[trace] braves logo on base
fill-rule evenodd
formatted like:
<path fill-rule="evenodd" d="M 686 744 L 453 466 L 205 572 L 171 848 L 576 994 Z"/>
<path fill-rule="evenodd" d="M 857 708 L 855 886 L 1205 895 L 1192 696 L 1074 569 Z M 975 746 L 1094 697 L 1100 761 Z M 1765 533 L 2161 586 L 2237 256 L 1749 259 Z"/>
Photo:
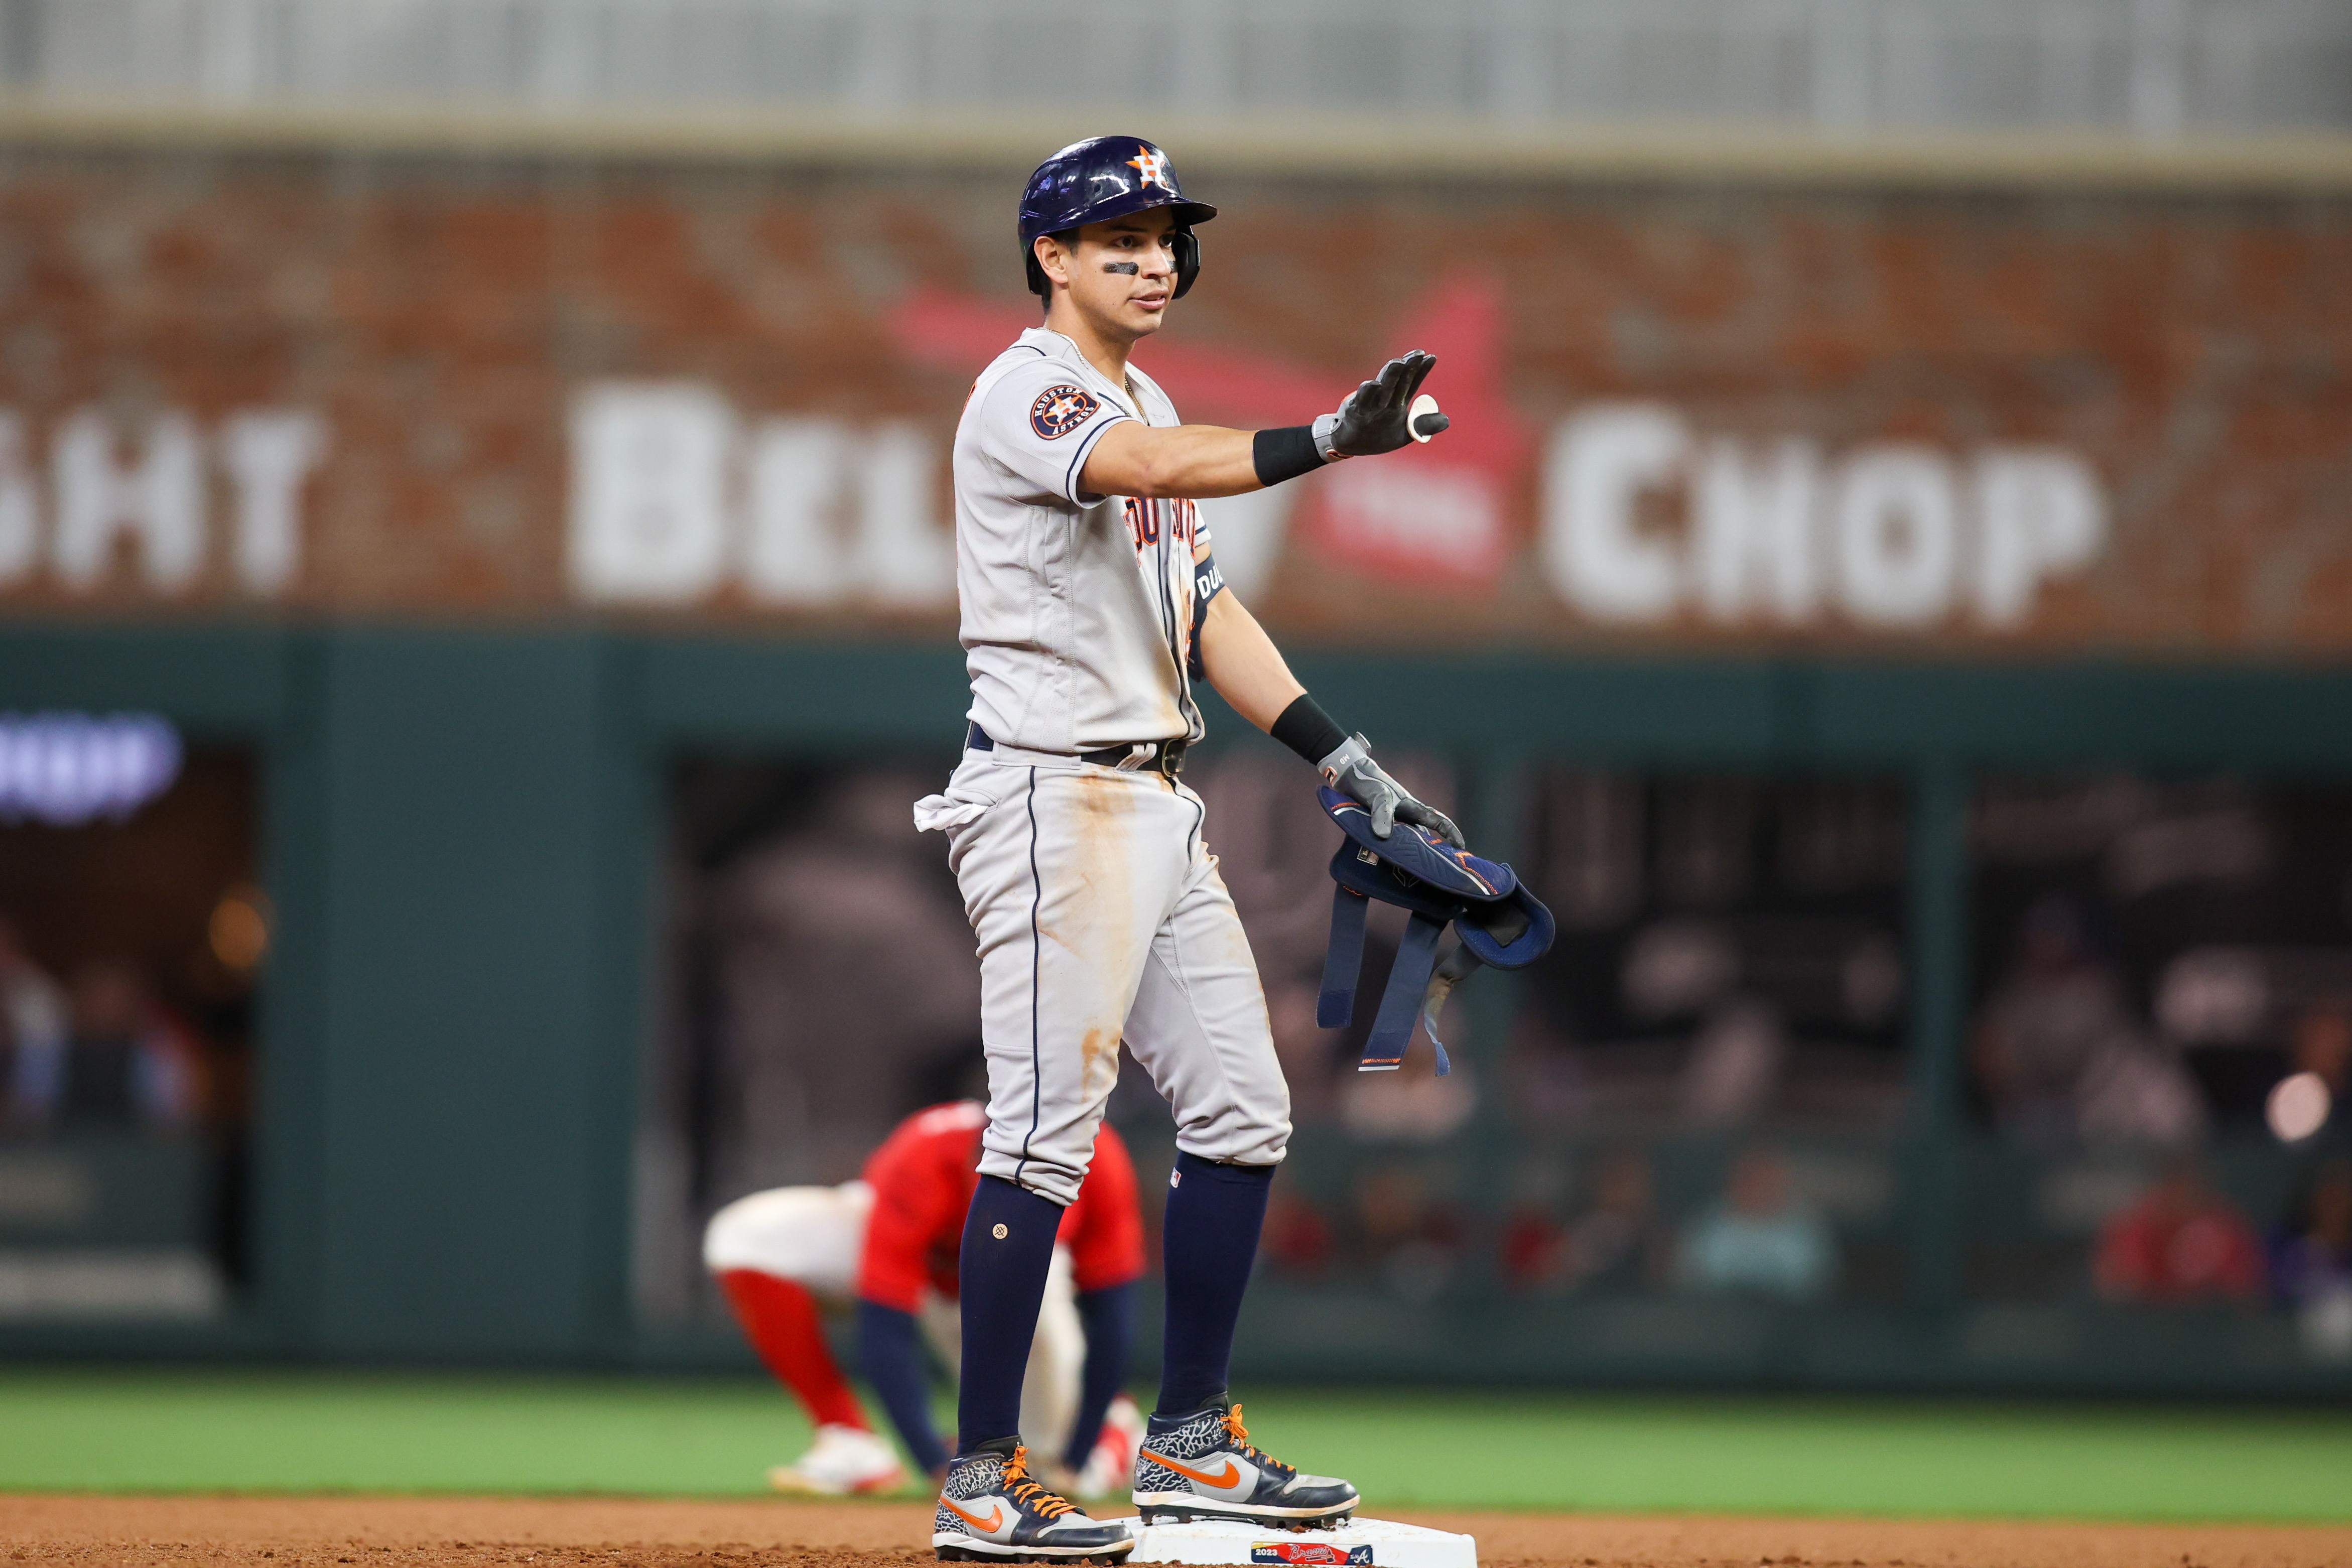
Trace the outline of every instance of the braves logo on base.
<path fill-rule="evenodd" d="M 1055 439 L 1084 423 L 1100 406 L 1096 397 L 1080 387 L 1061 383 L 1048 388 L 1036 398 L 1030 412 L 1030 422 L 1038 435 L 1046 439 Z"/>
<path fill-rule="evenodd" d="M 1254 1564 L 1297 1564 L 1331 1565 L 1335 1568 L 1351 1568 L 1355 1565 L 1370 1565 L 1374 1563 L 1373 1548 L 1368 1544 L 1345 1546 L 1316 1542 L 1279 1542 L 1252 1543 L 1250 1562 Z"/>

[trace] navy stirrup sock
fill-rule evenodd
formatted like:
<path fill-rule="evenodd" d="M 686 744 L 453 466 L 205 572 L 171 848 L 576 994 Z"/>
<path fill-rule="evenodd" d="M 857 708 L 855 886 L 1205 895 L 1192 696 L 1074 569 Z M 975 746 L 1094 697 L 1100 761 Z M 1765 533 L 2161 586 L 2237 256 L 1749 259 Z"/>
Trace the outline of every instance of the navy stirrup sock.
<path fill-rule="evenodd" d="M 1156 1415 L 1172 1416 L 1197 1411 L 1226 1392 L 1231 1349 L 1240 1306 L 1253 1266 L 1276 1166 L 1221 1164 L 1180 1151 L 1163 1221 L 1163 1258 L 1166 1300 L 1163 1376 Z"/>
<path fill-rule="evenodd" d="M 1018 1435 L 1021 1394 L 1063 1209 L 1051 1201 L 1000 1178 L 980 1176 L 967 1215 L 960 1253 L 961 1361 L 957 1446 L 959 1454 L 969 1454 L 984 1442 Z"/>
<path fill-rule="evenodd" d="M 860 1363 L 876 1394 L 887 1411 L 919 1468 L 929 1473 L 942 1468 L 949 1458 L 933 1428 L 919 1323 L 916 1315 L 861 1299 L 856 1304 Z"/>
<path fill-rule="evenodd" d="M 1131 1282 L 1076 1295 L 1076 1303 L 1086 1340 L 1079 1411 L 1063 1459 L 1072 1471 L 1083 1470 L 1099 1439 L 1109 1405 L 1127 1382 L 1133 1326 L 1133 1300 L 1138 1288 Z"/>

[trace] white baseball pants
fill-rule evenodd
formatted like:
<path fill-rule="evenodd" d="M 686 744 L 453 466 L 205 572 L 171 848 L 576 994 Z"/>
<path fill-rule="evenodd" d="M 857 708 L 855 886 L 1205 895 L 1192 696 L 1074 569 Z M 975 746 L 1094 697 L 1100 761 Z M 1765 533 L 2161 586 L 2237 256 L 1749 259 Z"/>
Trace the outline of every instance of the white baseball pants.
<path fill-rule="evenodd" d="M 967 752 L 944 793 L 917 804 L 917 827 L 949 831 L 951 860 L 978 942 L 990 1099 L 980 1169 L 1066 1205 L 1076 1199 L 1124 1044 L 1173 1110 L 1179 1148 L 1205 1159 L 1257 1165 L 1279 1163 L 1290 1135 L 1289 1102 L 1250 944 L 1204 841 L 1201 797 L 1150 771 L 1124 771 L 1001 745 L 992 752 Z"/>
<path fill-rule="evenodd" d="M 799 1283 L 828 1306 L 845 1306 L 853 1300 L 873 1192 L 865 1182 L 853 1181 L 835 1186 L 797 1186 L 754 1193 L 726 1205 L 710 1218 L 704 1238 L 704 1264 L 713 1274 L 747 1268 Z M 1067 1248 L 1056 1247 L 1024 1378 L 1021 1413 L 1023 1432 L 1037 1434 L 1038 1451 L 1058 1456 L 1066 1449 L 1080 1401 L 1086 1339 L 1076 1304 L 1071 1259 Z M 959 1375 L 961 1352 L 958 1303 L 927 1288 L 917 1314 L 923 1334 L 952 1381 Z"/>

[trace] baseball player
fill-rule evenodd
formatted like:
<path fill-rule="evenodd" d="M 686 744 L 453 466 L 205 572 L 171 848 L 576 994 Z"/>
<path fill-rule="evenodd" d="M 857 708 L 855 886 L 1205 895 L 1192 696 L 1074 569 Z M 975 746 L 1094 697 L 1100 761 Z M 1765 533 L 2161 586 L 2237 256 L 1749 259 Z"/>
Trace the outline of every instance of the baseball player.
<path fill-rule="evenodd" d="M 782 1490 L 838 1494 L 887 1491 L 906 1479 L 889 1444 L 873 1431 L 826 1346 L 818 1303 L 856 1300 L 862 1366 L 917 1464 L 936 1476 L 949 1458 L 930 1422 L 921 1340 L 952 1370 L 960 1359 L 956 1253 L 973 1185 L 983 1109 L 969 1100 L 936 1106 L 907 1118 L 867 1160 L 861 1179 L 833 1186 L 786 1187 L 752 1194 L 720 1208 L 707 1226 L 703 1255 L 751 1342 L 772 1372 L 798 1395 L 817 1427 L 815 1445 L 795 1463 L 771 1470 L 771 1483 Z M 1143 1242 L 1133 1164 L 1117 1132 L 1105 1124 L 1095 1140 L 1092 1166 L 1076 1201 L 1062 1215 L 1042 1310 L 1026 1357 L 1020 1404 L 1024 1429 L 1039 1434 L 1080 1496 L 1100 1496 L 1126 1484 L 1142 1420 L 1121 1389 L 1131 1340 L 1133 1283 L 1143 1270 Z"/>
<path fill-rule="evenodd" d="M 1177 776 L 1185 750 L 1203 734 L 1192 683 L 1204 679 L 1237 710 L 1369 807 L 1383 837 L 1401 818 L 1460 839 L 1450 822 L 1405 791 L 1305 692 L 1271 641 L 1220 578 L 1198 501 L 1250 491 L 1438 434 L 1447 421 L 1418 390 L 1434 360 L 1406 353 L 1311 425 L 1251 432 L 1181 424 L 1165 394 L 1128 359 L 1199 273 L 1196 230 L 1216 209 L 1185 198 L 1163 152 L 1124 135 L 1081 142 L 1053 154 L 1029 179 L 1019 221 L 1029 287 L 1045 301 L 1043 326 L 1025 331 L 974 382 L 952 447 L 961 633 L 972 689 L 965 754 L 944 792 L 917 803 L 918 827 L 943 830 L 980 952 L 989 1098 L 977 1184 L 962 1237 L 959 1447 L 936 1507 L 934 1545 L 941 1559 L 1121 1560 L 1134 1543 L 1124 1525 L 1092 1521 L 1032 1476 L 1020 1431 L 1020 1382 L 1063 1207 L 1076 1199 L 1123 1042 L 1172 1108 L 1179 1150 L 1163 1225 L 1166 1320 L 1162 1385 L 1133 1470 L 1133 1500 L 1146 1518 L 1210 1516 L 1295 1526 L 1343 1520 L 1359 1500 L 1348 1481 L 1301 1473 L 1252 1445 L 1227 1387 L 1231 1343 L 1274 1173 L 1287 1146 L 1288 1103 L 1249 945 L 1204 841 L 1202 802 Z M 1331 286 L 1354 287 L 1352 267 L 1334 267 Z"/>

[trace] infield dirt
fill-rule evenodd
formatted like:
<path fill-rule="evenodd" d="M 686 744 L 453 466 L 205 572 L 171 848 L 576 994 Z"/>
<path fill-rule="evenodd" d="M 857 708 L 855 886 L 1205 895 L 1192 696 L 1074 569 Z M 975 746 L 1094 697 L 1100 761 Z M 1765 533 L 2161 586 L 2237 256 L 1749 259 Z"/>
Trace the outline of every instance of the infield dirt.
<path fill-rule="evenodd" d="M 233 1562 L 268 1568 L 352 1563 L 356 1568 L 440 1568 L 444 1565 L 530 1563 L 538 1568 L 759 1568 L 785 1563 L 818 1568 L 903 1568 L 929 1562 L 927 1507 L 918 1504 L 541 1499 L 156 1497 L 26 1495 L 0 1497 L 0 1552 L 15 1562 L 136 1564 L 141 1568 Z M 1404 1513 L 1409 1521 L 1475 1533 L 1483 1568 L 2352 1568 L 2352 1528 L 1517 1514 Z"/>

